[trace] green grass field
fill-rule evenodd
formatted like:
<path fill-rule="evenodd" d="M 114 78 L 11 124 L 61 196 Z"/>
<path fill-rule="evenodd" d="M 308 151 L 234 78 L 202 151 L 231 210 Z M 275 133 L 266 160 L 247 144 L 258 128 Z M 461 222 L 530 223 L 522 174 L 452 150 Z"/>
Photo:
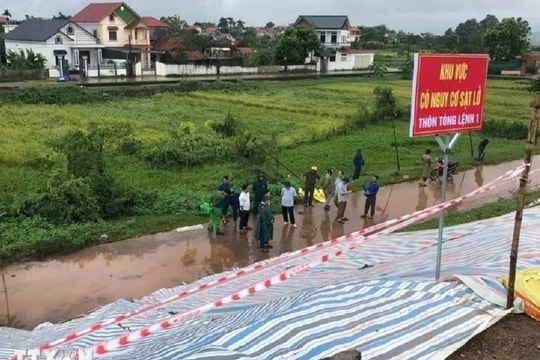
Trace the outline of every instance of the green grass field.
<path fill-rule="evenodd" d="M 205 126 L 205 121 L 221 121 L 228 111 L 241 121 L 244 128 L 256 134 L 277 131 L 279 144 L 288 147 L 279 153 L 279 158 L 299 175 L 314 162 L 322 167 L 331 166 L 349 169 L 355 147 L 363 147 L 368 171 L 385 175 L 396 169 L 391 127 L 372 125 L 349 134 L 299 146 L 294 145 L 312 138 L 319 138 L 344 124 L 348 118 L 357 116 L 360 106 L 369 106 L 373 101 L 372 90 L 375 85 L 391 86 L 403 107 L 410 103 L 410 81 L 363 79 L 356 78 L 270 83 L 261 90 L 242 93 L 218 92 L 198 92 L 174 95 L 160 95 L 153 98 L 126 100 L 100 104 L 64 106 L 45 105 L 1 106 L 0 113 L 3 123 L 0 133 L 4 145 L 0 149 L 0 163 L 1 169 L 0 192 L 4 194 L 25 193 L 36 188 L 43 180 L 32 166 L 23 166 L 27 162 L 48 156 L 56 157 L 45 142 L 66 133 L 69 129 L 86 128 L 90 122 L 105 124 L 129 123 L 133 126 L 138 140 L 148 143 L 167 137 L 170 127 L 179 121 L 193 122 L 200 131 L 209 131 Z M 183 180 L 190 181 L 203 178 L 209 183 L 219 181 L 220 173 L 230 173 L 231 164 L 222 164 L 193 169 L 183 174 L 151 169 L 137 158 L 126 159 L 118 158 L 111 160 L 112 171 L 141 190 L 175 191 Z M 486 119 L 528 122 L 531 98 L 524 85 L 518 81 L 489 81 L 486 111 Z M 427 146 L 436 149 L 436 143 L 430 138 L 412 140 L 408 136 L 408 123 L 399 121 L 396 126 L 402 167 L 413 176 L 422 152 Z M 522 143 L 501 139 L 490 146 L 487 162 L 498 162 L 521 156 Z M 457 158 L 470 159 L 468 136 L 459 142 L 454 152 Z M 474 148 L 481 135 L 473 134 Z M 207 177 L 213 171 L 212 180 Z"/>
<path fill-rule="evenodd" d="M 220 122 L 229 111 L 241 122 L 242 128 L 256 134 L 278 133 L 279 152 L 275 156 L 288 168 L 278 167 L 273 160 L 257 167 L 284 179 L 289 175 L 293 179 L 315 163 L 321 169 L 332 166 L 351 174 L 353 154 L 356 148 L 362 147 L 366 163 L 364 173 L 381 175 L 383 184 L 398 180 L 389 175 L 397 169 L 391 125 L 372 125 L 337 136 L 334 132 L 359 114 L 361 107 L 371 106 L 373 99 L 373 88 L 380 85 L 392 88 L 402 107 L 410 105 L 411 81 L 392 79 L 341 78 L 335 79 L 262 83 L 260 89 L 242 92 L 212 91 L 158 95 L 151 98 L 131 99 L 85 105 L 0 105 L 0 116 L 3 122 L 0 132 L 0 196 L 24 196 L 43 188 L 52 172 L 35 166 L 36 160 L 48 157 L 60 165 L 65 161 L 61 156 L 52 152 L 46 143 L 73 129 L 87 129 L 90 123 L 111 124 L 129 123 L 133 128 L 136 138 L 147 145 L 169 137 L 169 129 L 180 121 L 193 123 L 198 131 L 213 134 L 207 125 L 209 121 Z M 162 197 L 189 197 L 194 193 L 213 192 L 224 174 L 232 175 L 234 185 L 253 180 L 256 170 L 244 166 L 235 159 L 183 170 L 164 170 L 152 168 L 138 154 L 129 156 L 110 154 L 107 159 L 108 171 L 117 179 L 139 190 L 154 193 Z M 486 119 L 529 122 L 532 95 L 526 90 L 526 82 L 493 80 L 488 85 Z M 408 121 L 398 120 L 396 127 L 402 173 L 413 179 L 420 175 L 420 158 L 426 147 L 438 152 L 438 147 L 433 138 L 412 139 L 408 137 Z M 164 230 L 196 220 L 180 208 L 170 214 L 145 214 L 140 226 L 118 234 L 117 238 Z M 520 158 L 523 153 L 523 140 L 492 139 L 485 163 L 495 163 Z M 465 168 L 472 165 L 468 133 L 458 143 L 451 156 L 460 160 Z M 472 136 L 474 151 L 482 135 L 475 132 Z M 138 222 L 132 219 L 130 224 Z"/>

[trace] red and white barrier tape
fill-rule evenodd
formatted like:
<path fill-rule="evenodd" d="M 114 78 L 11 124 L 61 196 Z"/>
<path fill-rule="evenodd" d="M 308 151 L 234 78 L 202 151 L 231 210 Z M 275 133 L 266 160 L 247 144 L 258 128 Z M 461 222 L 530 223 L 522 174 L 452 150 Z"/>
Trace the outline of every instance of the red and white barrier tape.
<path fill-rule="evenodd" d="M 354 249 L 359 245 L 370 239 L 395 231 L 408 225 L 412 222 L 428 217 L 454 205 L 463 200 L 474 195 L 491 190 L 498 185 L 497 182 L 516 174 L 522 167 L 517 169 L 510 171 L 495 180 L 476 190 L 460 197 L 436 206 L 430 208 L 425 211 L 418 211 L 415 216 L 410 215 L 402 217 L 400 221 L 392 220 L 384 224 L 392 223 L 393 225 L 382 231 L 367 237 L 354 238 L 354 234 L 349 234 L 345 237 L 356 242 L 346 250 L 340 249 L 322 255 L 317 260 L 310 263 L 297 265 L 291 269 L 284 271 L 256 284 L 242 290 L 209 303 L 184 313 L 178 314 L 154 324 L 107 341 L 92 347 L 91 350 L 98 356 L 104 355 L 114 350 L 128 345 L 138 340 L 146 338 L 155 333 L 168 329 L 181 322 L 188 319 L 210 310 L 221 307 L 227 304 L 257 293 L 296 276 L 312 267 L 328 262 L 331 258 L 339 256 L 346 252 Z"/>
<path fill-rule="evenodd" d="M 47 350 L 73 341 L 84 336 L 102 329 L 107 326 L 117 323 L 142 314 L 160 307 L 164 305 L 184 299 L 189 296 L 227 282 L 284 262 L 298 257 L 302 257 L 310 253 L 322 250 L 328 247 L 334 246 L 344 241 L 352 241 L 355 237 L 387 229 L 379 234 L 391 232 L 403 227 L 401 223 L 407 221 L 408 224 L 430 216 L 446 208 L 450 207 L 467 198 L 492 189 L 499 185 L 501 180 L 511 177 L 523 169 L 524 165 L 522 165 L 517 168 L 508 172 L 480 188 L 470 193 L 444 203 L 419 211 L 390 220 L 343 236 L 332 240 L 295 251 L 284 257 L 275 258 L 265 262 L 261 262 L 240 270 L 230 275 L 224 276 L 210 282 L 180 293 L 161 301 L 109 319 L 93 325 L 76 333 L 70 333 L 63 338 L 40 346 L 39 350 Z M 189 312 L 184 315 L 193 313 Z M 12 357 L 13 360 L 17 357 Z"/>

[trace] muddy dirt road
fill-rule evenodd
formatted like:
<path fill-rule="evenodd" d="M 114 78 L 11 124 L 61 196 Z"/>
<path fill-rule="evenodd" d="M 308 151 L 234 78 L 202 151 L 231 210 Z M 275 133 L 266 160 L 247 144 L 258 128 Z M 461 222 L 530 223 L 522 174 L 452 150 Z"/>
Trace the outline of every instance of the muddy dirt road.
<path fill-rule="evenodd" d="M 207 275 L 221 272 L 236 267 L 242 267 L 263 259 L 318 243 L 373 224 L 371 220 L 360 219 L 364 204 L 362 194 L 354 194 L 347 208 L 346 215 L 351 220 L 344 225 L 335 222 L 336 209 L 326 213 L 320 203 L 313 208 L 296 207 L 298 227 L 284 226 L 280 216 L 276 216 L 273 247 L 269 254 L 260 252 L 253 240 L 253 233 L 241 235 L 230 226 L 225 229 L 226 235 L 213 238 L 202 225 L 199 229 L 180 232 L 175 231 L 142 237 L 86 249 L 68 256 L 57 257 L 44 262 L 33 262 L 16 264 L 0 270 L 5 276 L 8 305 L 1 293 L 3 289 L 0 281 L 0 317 L 6 316 L 8 306 L 11 324 L 30 328 L 45 321 L 60 322 L 121 298 L 139 298 L 160 288 L 177 286 L 181 282 L 188 283 Z M 377 199 L 378 207 L 374 222 L 380 222 L 437 204 L 440 197 L 440 188 L 437 184 L 421 189 L 415 181 L 382 187 Z M 487 166 L 458 174 L 448 189 L 448 199 L 465 194 L 492 180 L 519 165 L 521 160 L 494 166 Z M 474 207 L 486 202 L 511 196 L 511 192 L 517 188 L 517 179 L 457 206 L 452 211 Z M 531 186 L 538 186 L 540 182 L 540 171 L 532 176 Z"/>

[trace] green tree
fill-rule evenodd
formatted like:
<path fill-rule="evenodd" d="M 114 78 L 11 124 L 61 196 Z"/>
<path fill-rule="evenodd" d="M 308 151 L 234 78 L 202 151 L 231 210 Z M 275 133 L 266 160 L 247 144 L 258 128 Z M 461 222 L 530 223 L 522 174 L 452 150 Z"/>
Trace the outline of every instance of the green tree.
<path fill-rule="evenodd" d="M 224 33 L 228 33 L 229 29 L 229 22 L 227 18 L 221 17 L 218 21 L 217 27 L 220 32 Z"/>
<path fill-rule="evenodd" d="M 479 24 L 481 28 L 485 35 L 489 30 L 490 30 L 496 27 L 499 23 L 499 22 L 498 18 L 494 15 L 488 14 Z"/>
<path fill-rule="evenodd" d="M 480 25 L 476 19 L 470 19 L 460 24 L 456 27 L 455 32 L 458 37 L 458 51 L 462 53 L 483 53 L 483 33 L 482 29 Z"/>
<path fill-rule="evenodd" d="M 271 29 L 275 27 L 275 24 L 271 21 L 269 22 L 267 22 L 265 26 L 266 29 Z"/>
<path fill-rule="evenodd" d="M 57 15 L 53 15 L 52 18 L 52 19 L 61 20 L 67 20 L 71 18 L 71 16 L 69 15 L 65 15 L 61 12 L 58 12 Z"/>
<path fill-rule="evenodd" d="M 7 9 L 5 9 L 1 15 L 7 18 L 7 22 L 8 21 L 12 18 L 12 16 L 9 10 Z"/>
<path fill-rule="evenodd" d="M 7 60 L 6 58 L 5 39 L 4 41 L 5 32 L 4 28 L 2 24 L 0 24 L 0 65 L 5 64 Z"/>
<path fill-rule="evenodd" d="M 165 23 L 169 26 L 169 34 L 172 36 L 179 36 L 185 34 L 188 27 L 188 25 L 186 21 L 182 19 L 177 15 L 172 16 L 162 17 L 161 16 L 160 20 Z"/>
<path fill-rule="evenodd" d="M 46 62 L 46 58 L 42 54 L 38 53 L 34 53 L 31 49 L 21 50 L 18 52 L 11 50 L 7 53 L 6 58 L 11 68 L 16 69 L 43 69 Z"/>
<path fill-rule="evenodd" d="M 373 110 L 374 121 L 380 122 L 389 119 L 396 118 L 400 116 L 400 109 L 398 104 L 397 99 L 393 93 L 392 88 L 388 87 L 383 87 L 377 86 L 373 91 L 374 97 L 374 112 Z"/>
<path fill-rule="evenodd" d="M 493 28 L 487 32 L 485 39 L 485 45 L 492 59 L 497 60 L 513 60 L 527 52 L 530 46 L 530 41 L 531 29 L 528 22 L 519 17 L 520 18 L 505 18 Z"/>
<path fill-rule="evenodd" d="M 385 75 L 388 71 L 386 67 L 384 65 L 376 64 L 371 64 L 370 66 L 369 64 L 368 70 L 372 72 L 372 76 L 377 78 L 381 78 L 385 76 Z"/>
<path fill-rule="evenodd" d="M 443 51 L 450 52 L 456 52 L 458 48 L 459 42 L 459 38 L 458 36 L 452 28 L 448 28 L 445 32 L 442 38 L 442 47 Z"/>
<path fill-rule="evenodd" d="M 291 65 L 298 64 L 304 64 L 306 58 L 311 52 L 320 48 L 320 40 L 314 28 L 305 26 L 296 26 L 287 28 L 283 34 L 278 38 L 274 52 L 274 59 L 277 64 L 287 64 Z"/>
<path fill-rule="evenodd" d="M 265 66 L 272 65 L 273 61 L 273 55 L 271 50 L 265 49 L 258 49 L 257 51 L 245 57 L 244 61 L 244 65 L 249 67 L 254 66 Z"/>

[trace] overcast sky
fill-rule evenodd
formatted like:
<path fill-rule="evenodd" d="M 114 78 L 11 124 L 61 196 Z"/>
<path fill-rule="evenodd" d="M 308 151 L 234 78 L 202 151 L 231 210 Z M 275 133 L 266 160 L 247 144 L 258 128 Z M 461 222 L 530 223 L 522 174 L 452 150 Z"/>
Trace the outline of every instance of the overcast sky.
<path fill-rule="evenodd" d="M 251 26 L 261 26 L 270 21 L 279 24 L 293 23 L 297 15 L 348 15 L 352 25 L 369 25 L 385 24 L 391 28 L 404 31 L 441 33 L 449 27 L 454 27 L 460 22 L 473 17 L 481 20 L 488 13 L 493 14 L 500 18 L 513 16 L 527 19 L 534 31 L 540 31 L 540 0 L 388 0 L 132 0 L 125 2 L 141 15 L 158 17 L 177 14 L 191 23 L 197 21 L 207 21 L 216 22 L 221 16 L 241 19 Z M 25 13 L 38 17 L 49 17 L 60 11 L 66 14 L 73 15 L 92 0 L 2 0 L 0 4 L 1 11 L 7 7 L 15 18 L 24 18 Z M 107 2 L 97 0 L 94 2 Z"/>

